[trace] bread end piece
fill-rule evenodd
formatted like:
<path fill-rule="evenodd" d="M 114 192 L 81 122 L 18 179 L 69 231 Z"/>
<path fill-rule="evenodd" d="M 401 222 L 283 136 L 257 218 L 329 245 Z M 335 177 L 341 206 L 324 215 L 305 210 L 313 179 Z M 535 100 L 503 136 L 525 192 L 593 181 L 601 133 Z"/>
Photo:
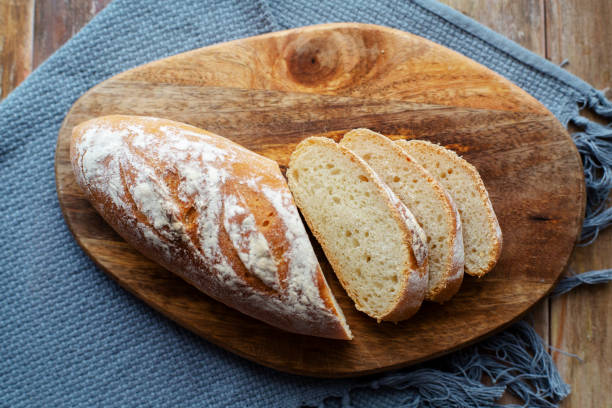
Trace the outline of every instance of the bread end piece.
<path fill-rule="evenodd" d="M 163 119 L 148 117 L 114 115 L 93 119 L 74 127 L 71 142 L 71 159 L 76 179 L 86 197 L 112 228 L 137 250 L 213 298 L 248 315 L 281 329 L 301 334 L 347 340 L 353 338 L 341 310 L 328 287 L 286 182 L 276 162 L 254 153 L 222 137 L 186 124 Z"/>

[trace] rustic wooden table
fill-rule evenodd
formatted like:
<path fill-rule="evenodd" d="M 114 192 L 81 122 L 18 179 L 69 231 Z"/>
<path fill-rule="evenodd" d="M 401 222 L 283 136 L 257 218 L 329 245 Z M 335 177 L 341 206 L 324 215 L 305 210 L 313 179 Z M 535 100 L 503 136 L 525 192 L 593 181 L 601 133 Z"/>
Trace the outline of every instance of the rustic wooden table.
<path fill-rule="evenodd" d="M 612 71 L 612 0 L 441 0 L 449 5 L 555 63 L 565 60 L 569 61 L 565 68 L 600 89 L 607 89 L 607 96 L 611 99 Z M 546 342 L 557 348 L 569 351 L 581 357 L 583 362 L 554 351 L 553 356 L 565 381 L 572 385 L 572 393 L 561 406 L 566 407 L 610 407 L 612 403 L 612 338 L 612 315 L 606 314 L 612 305 L 612 285 L 578 288 L 566 296 L 540 302 L 532 311 L 534 323 Z M 109 0 L 0 0 L 0 98 L 4 98 L 40 64 L 110 2 Z M 577 272 L 600 268 L 612 267 L 612 228 L 608 228 L 592 246 L 575 249 L 568 267 Z M 503 401 L 513 401 L 508 396 Z"/>

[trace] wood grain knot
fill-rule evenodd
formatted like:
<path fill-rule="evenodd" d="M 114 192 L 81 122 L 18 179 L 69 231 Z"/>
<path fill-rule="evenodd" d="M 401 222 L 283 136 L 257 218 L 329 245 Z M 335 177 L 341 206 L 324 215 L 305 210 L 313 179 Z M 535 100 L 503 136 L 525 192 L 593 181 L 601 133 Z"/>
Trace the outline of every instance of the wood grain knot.
<path fill-rule="evenodd" d="M 380 38 L 374 32 L 351 30 L 332 32 L 321 32 L 303 33 L 290 39 L 287 44 L 283 54 L 287 70 L 285 75 L 295 83 L 306 88 L 337 90 L 355 86 L 375 74 L 385 57 Z"/>
<path fill-rule="evenodd" d="M 329 82 L 337 76 L 339 69 L 339 52 L 334 41 L 327 41 L 322 37 L 316 37 L 296 41 L 288 48 L 287 63 L 289 73 L 294 80 L 302 84 L 312 86 Z"/>

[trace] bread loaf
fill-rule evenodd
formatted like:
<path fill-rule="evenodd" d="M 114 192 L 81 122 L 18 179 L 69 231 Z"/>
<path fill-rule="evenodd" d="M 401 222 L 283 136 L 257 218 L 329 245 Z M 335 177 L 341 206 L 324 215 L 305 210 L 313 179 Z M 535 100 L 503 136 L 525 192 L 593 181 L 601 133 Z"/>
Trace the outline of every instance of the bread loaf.
<path fill-rule="evenodd" d="M 108 116 L 87 121 L 74 128 L 71 146 L 71 158 L 76 180 L 93 206 L 123 238 L 141 252 L 215 299 L 248 315 L 282 329 L 297 333 L 340 339 L 350 339 L 352 335 L 323 275 L 284 178 L 275 162 L 258 155 L 224 138 L 185 124 L 156 118 L 125 116 Z"/>
<path fill-rule="evenodd" d="M 384 136 L 367 129 L 355 129 L 345 134 L 340 144 L 364 159 L 414 215 L 427 236 L 429 260 L 429 280 L 425 299 L 441 303 L 447 301 L 459 290 L 463 277 L 464 256 L 460 217 L 453 201 L 445 190 L 423 167 L 418 164 L 400 147 Z"/>
<path fill-rule="evenodd" d="M 427 251 L 424 234 L 412 215 L 366 163 L 349 150 L 326 138 L 312 137 L 301 142 L 291 156 L 287 177 L 296 202 L 314 235 L 318 240 L 341 283 L 355 303 L 357 309 L 378 320 L 400 321 L 413 315 L 421 306 L 427 283 Z"/>
<path fill-rule="evenodd" d="M 413 158 L 434 175 L 443 186 L 450 192 L 458 207 L 462 221 L 463 229 L 465 260 L 465 273 L 479 277 L 483 276 L 493 268 L 500 256 L 502 247 L 502 233 L 487 191 L 477 169 L 454 152 L 436 144 L 421 140 L 411 140 L 409 141 L 397 141 Z"/>

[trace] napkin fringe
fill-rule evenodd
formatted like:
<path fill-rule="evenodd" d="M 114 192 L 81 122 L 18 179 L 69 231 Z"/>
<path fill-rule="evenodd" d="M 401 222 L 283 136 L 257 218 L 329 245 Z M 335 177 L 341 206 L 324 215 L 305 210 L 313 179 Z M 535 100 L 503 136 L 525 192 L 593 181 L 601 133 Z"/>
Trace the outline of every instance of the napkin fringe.
<path fill-rule="evenodd" d="M 581 130 L 573 134 L 572 137 L 582 158 L 587 196 L 586 212 L 580 239 L 580 245 L 585 246 L 594 242 L 602 229 L 612 225 L 612 207 L 608 207 L 607 201 L 612 188 L 612 122 L 605 125 L 600 124 L 581 115 L 579 110 L 588 108 L 603 118 L 612 120 L 612 104 L 601 91 L 591 89 L 590 93 L 577 100 L 578 107 L 569 121 Z"/>
<path fill-rule="evenodd" d="M 368 389 L 376 390 L 382 388 L 402 392 L 402 400 L 396 405 L 407 408 L 417 408 L 460 407 L 471 408 L 499 406 L 495 402 L 507 391 L 523 402 L 523 407 L 538 408 L 548 408 L 553 407 L 570 393 L 570 387 L 564 383 L 541 338 L 530 324 L 520 320 L 505 331 L 478 344 L 461 350 L 428 364 L 429 368 L 423 367 L 404 370 L 385 375 L 377 379 L 349 388 L 341 397 L 328 397 L 314 404 L 320 408 L 339 406 L 343 408 L 352 408 L 354 403 L 358 403 L 360 390 Z M 503 407 L 519 407 L 519 405 L 504 405 Z"/>
<path fill-rule="evenodd" d="M 612 278 L 612 269 L 605 269 L 603 270 L 597 270 L 573 275 L 562 280 L 559 283 L 551 292 L 551 296 L 558 296 L 566 293 L 583 284 L 588 284 L 590 285 L 609 282 Z"/>

